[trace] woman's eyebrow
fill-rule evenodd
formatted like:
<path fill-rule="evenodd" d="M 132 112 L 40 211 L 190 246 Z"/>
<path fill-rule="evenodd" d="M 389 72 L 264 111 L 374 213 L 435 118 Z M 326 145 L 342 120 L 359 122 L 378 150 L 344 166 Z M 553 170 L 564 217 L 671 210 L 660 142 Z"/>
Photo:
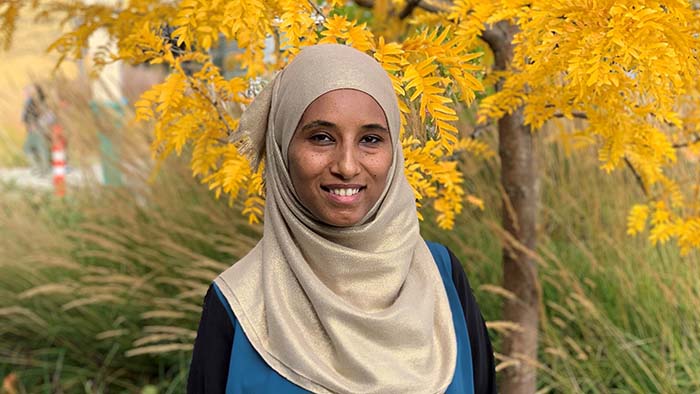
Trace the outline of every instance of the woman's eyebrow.
<path fill-rule="evenodd" d="M 322 120 L 316 120 L 311 122 L 304 125 L 301 130 L 304 131 L 318 127 L 320 127 L 335 128 L 336 126 L 334 123 Z"/>
<path fill-rule="evenodd" d="M 368 131 L 376 131 L 389 133 L 389 130 L 385 127 L 379 124 L 369 124 L 361 126 L 363 127 L 361 128 Z"/>

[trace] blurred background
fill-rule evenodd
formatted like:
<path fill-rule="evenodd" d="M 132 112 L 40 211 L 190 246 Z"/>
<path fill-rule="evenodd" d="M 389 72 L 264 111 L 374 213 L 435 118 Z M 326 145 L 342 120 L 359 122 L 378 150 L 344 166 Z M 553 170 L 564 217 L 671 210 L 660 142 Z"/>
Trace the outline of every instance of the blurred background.
<path fill-rule="evenodd" d="M 205 290 L 213 278 L 251 248 L 260 236 L 261 226 L 248 224 L 238 208 L 216 198 L 190 174 L 188 151 L 180 157 L 170 157 L 160 169 L 154 168 L 150 151 L 150 125 L 133 122 L 133 102 L 142 91 L 163 78 L 165 71 L 158 67 L 114 65 L 105 69 L 100 80 L 90 80 L 91 64 L 67 62 L 55 70 L 57 58 L 44 52 L 58 32 L 54 24 L 25 23 L 21 23 L 12 47 L 0 60 L 0 345 L 0 393 L 184 393 L 191 348 Z M 539 367 L 539 393 L 700 393 L 700 257 L 696 251 L 682 258 L 673 244 L 653 246 L 644 239 L 625 235 L 627 210 L 642 197 L 633 175 L 623 171 L 603 174 L 591 141 L 568 136 L 573 124 L 560 119 L 545 126 L 537 143 L 542 184 L 541 220 L 538 225 L 542 323 Z M 465 157 L 464 168 L 471 190 L 481 190 L 486 209 L 464 211 L 452 231 L 439 230 L 428 212 L 422 225 L 425 238 L 447 243 L 464 264 L 495 343 L 517 328 L 500 320 L 501 302 L 510 295 L 500 287 L 503 238 L 500 217 L 499 163 L 497 158 L 475 164 Z M 698 176 L 691 167 L 680 167 L 683 177 Z M 62 151 L 57 160 L 51 160 L 51 149 Z M 484 136 L 495 150 L 495 135 Z M 90 47 L 103 45 L 97 39 Z M 472 114 L 464 114 L 465 125 Z"/>
<path fill-rule="evenodd" d="M 17 43 L 21 43 L 2 53 L 3 60 L 0 64 L 0 102 L 3 109 L 0 113 L 0 146 L 2 150 L 1 163 L 4 168 L 29 165 L 21 150 L 25 139 L 25 127 L 22 121 L 22 113 L 29 86 L 36 82 L 46 82 L 56 64 L 58 57 L 46 53 L 46 49 L 60 32 L 57 28 L 55 23 L 32 23 L 25 17 L 16 33 Z M 70 80 L 76 80 L 79 72 L 77 64 L 67 63 L 59 70 L 59 74 Z"/>

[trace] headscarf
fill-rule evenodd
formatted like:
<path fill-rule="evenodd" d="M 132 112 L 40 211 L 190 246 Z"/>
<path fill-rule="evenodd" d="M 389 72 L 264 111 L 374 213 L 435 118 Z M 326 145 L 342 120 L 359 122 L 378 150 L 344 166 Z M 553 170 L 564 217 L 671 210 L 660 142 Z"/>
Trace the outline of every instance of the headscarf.
<path fill-rule="evenodd" d="M 397 100 L 391 82 L 383 68 L 371 57 L 350 47 L 334 44 L 306 47 L 258 96 L 242 116 L 240 127 L 260 154 L 264 144 L 266 165 L 266 201 L 263 237 L 250 253 L 219 276 L 215 282 L 229 303 L 249 341 L 268 365 L 296 385 L 316 393 L 443 393 L 451 382 L 456 364 L 456 339 L 449 304 L 439 271 L 425 242 L 420 235 L 413 192 L 404 174 L 402 149 L 399 139 L 400 118 Z M 299 201 L 289 175 L 287 153 L 291 138 L 306 108 L 322 94 L 338 89 L 354 89 L 370 95 L 383 109 L 390 129 L 393 157 L 386 184 L 380 199 L 359 224 L 349 227 L 335 227 L 321 222 Z"/>

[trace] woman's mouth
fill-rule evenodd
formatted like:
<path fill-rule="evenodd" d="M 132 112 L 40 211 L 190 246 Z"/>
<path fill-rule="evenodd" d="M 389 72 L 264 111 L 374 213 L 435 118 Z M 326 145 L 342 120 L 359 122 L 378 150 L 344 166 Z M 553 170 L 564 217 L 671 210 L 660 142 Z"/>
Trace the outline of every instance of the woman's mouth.
<path fill-rule="evenodd" d="M 344 203 L 349 203 L 353 202 L 358 198 L 360 193 L 365 187 L 357 185 L 343 186 L 334 186 L 322 186 L 321 188 L 328 193 L 330 198 L 334 201 Z"/>
<path fill-rule="evenodd" d="M 331 194 L 342 196 L 351 196 L 356 194 L 360 192 L 360 188 L 339 188 L 335 189 L 328 189 Z"/>

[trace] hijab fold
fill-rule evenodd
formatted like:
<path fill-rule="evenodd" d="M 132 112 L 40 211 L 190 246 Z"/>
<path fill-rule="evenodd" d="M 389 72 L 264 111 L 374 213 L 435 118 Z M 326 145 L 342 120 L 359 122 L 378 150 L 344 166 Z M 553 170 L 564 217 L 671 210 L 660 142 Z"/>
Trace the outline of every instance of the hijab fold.
<path fill-rule="evenodd" d="M 247 338 L 268 365 L 296 385 L 316 393 L 442 393 L 451 382 L 456 364 L 456 341 L 451 313 L 441 277 L 425 241 L 420 237 L 413 192 L 403 172 L 403 158 L 399 137 L 400 119 L 398 106 L 391 82 L 382 67 L 370 56 L 346 46 L 333 44 L 306 47 L 256 98 L 240 119 L 240 131 L 246 135 L 255 161 L 266 155 L 266 201 L 263 237 L 250 253 L 214 280 L 232 308 Z M 386 186 L 379 200 L 357 225 L 350 227 L 334 227 L 321 222 L 300 203 L 289 176 L 287 152 L 292 136 L 305 109 L 322 94 L 338 89 L 355 89 L 370 95 L 384 110 L 392 138 L 393 157 Z"/>

